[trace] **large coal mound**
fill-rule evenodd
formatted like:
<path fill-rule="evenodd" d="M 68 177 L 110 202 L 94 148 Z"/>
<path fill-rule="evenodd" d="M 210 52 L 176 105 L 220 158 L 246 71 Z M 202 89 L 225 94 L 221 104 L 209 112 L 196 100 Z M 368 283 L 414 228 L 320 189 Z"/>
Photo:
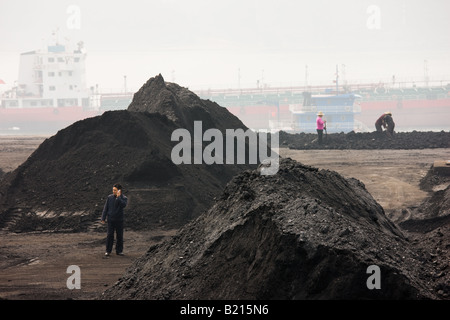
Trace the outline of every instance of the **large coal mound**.
<path fill-rule="evenodd" d="M 149 79 L 134 96 L 132 101 L 127 110 L 133 112 L 141 112 L 158 113 L 164 115 L 176 125 L 181 128 L 185 128 L 192 132 L 194 125 L 194 121 L 202 121 L 203 129 L 216 128 L 223 132 L 227 129 L 233 129 L 240 128 L 247 129 L 245 125 L 236 117 L 230 113 L 227 109 L 220 106 L 216 103 L 209 100 L 200 99 L 197 95 L 186 88 L 184 88 L 175 83 L 165 82 L 162 76 L 160 75 Z"/>
<path fill-rule="evenodd" d="M 247 170 L 236 176 L 229 182 L 221 196 L 209 210 L 180 229 L 177 235 L 163 243 L 150 247 L 148 251 L 128 268 L 126 273 L 117 283 L 102 294 L 101 299 L 344 299 L 425 299 L 434 297 L 421 279 L 420 271 L 426 267 L 417 260 L 419 256 L 409 248 L 408 242 L 400 230 L 386 218 L 383 209 L 372 197 L 361 182 L 355 179 L 346 179 L 335 172 L 308 167 L 288 158 L 281 159 L 278 174 L 271 176 L 263 176 L 256 170 Z M 381 289 L 369 289 L 368 284 L 371 273 L 367 269 L 374 264 L 380 268 Z"/>
<path fill-rule="evenodd" d="M 45 140 L 33 154 L 15 171 L 4 176 L 0 193 L 0 227 L 18 232 L 38 230 L 71 231 L 96 230 L 106 196 L 111 193 L 112 184 L 119 182 L 124 186 L 124 193 L 130 199 L 126 212 L 126 227 L 132 229 L 144 229 L 156 227 L 178 228 L 209 208 L 215 196 L 220 194 L 228 181 L 236 174 L 245 169 L 256 168 L 256 165 L 225 165 L 187 164 L 175 165 L 171 159 L 171 151 L 178 141 L 171 141 L 171 135 L 177 128 L 185 128 L 192 132 L 194 120 L 202 121 L 203 131 L 213 127 L 220 130 L 241 128 L 247 130 L 240 120 L 223 108 L 213 102 L 201 99 L 187 89 L 166 81 L 159 75 L 148 81 L 134 96 L 128 110 L 106 112 L 102 115 L 77 122 Z"/>

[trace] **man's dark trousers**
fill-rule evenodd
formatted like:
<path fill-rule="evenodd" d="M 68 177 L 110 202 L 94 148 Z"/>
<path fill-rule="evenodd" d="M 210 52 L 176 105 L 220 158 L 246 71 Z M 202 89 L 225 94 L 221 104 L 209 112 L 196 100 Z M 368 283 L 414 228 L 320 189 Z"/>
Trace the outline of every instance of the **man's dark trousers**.
<path fill-rule="evenodd" d="M 123 220 L 116 221 L 112 221 L 108 220 L 107 237 L 106 252 L 111 253 L 112 251 L 113 244 L 114 240 L 114 233 L 115 231 L 117 236 L 115 250 L 116 248 L 116 253 L 122 253 L 123 249 Z"/>

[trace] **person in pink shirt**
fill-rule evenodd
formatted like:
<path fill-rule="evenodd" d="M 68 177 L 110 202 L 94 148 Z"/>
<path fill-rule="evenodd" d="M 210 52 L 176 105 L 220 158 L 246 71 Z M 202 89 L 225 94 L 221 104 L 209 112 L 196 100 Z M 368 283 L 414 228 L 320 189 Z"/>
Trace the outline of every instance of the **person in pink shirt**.
<path fill-rule="evenodd" d="M 322 118 L 324 115 L 322 111 L 321 111 L 316 115 L 318 116 L 316 120 L 318 137 L 318 142 L 320 146 L 322 143 L 323 131 L 326 126 L 326 119 L 325 122 Z"/>

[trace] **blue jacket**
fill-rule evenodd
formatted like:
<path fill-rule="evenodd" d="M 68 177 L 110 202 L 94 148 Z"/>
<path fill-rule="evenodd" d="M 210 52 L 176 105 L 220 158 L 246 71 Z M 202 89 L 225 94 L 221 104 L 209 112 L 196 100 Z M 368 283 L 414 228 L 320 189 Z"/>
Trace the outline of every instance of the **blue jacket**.
<path fill-rule="evenodd" d="M 102 220 L 104 221 L 108 219 L 108 221 L 123 221 L 123 214 L 124 210 L 123 210 L 126 206 L 128 200 L 126 196 L 122 195 L 116 198 L 112 193 L 111 195 L 109 195 L 104 206 L 103 212 L 102 215 Z"/>

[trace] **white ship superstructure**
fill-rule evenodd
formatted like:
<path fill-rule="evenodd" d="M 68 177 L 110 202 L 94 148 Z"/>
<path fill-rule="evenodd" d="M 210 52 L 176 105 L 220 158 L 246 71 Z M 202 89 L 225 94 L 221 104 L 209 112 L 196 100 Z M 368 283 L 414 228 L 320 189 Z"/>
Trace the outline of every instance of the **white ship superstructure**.
<path fill-rule="evenodd" d="M 86 54 L 82 48 L 82 43 L 79 43 L 78 48 L 72 51 L 68 51 L 64 45 L 58 44 L 48 46 L 46 51 L 31 51 L 20 54 L 20 62 L 19 75 L 16 87 L 5 95 L 2 101 L 2 107 L 7 108 L 57 107 L 76 106 L 89 107 L 89 100 L 90 94 L 86 84 L 86 77 L 85 66 Z"/>

